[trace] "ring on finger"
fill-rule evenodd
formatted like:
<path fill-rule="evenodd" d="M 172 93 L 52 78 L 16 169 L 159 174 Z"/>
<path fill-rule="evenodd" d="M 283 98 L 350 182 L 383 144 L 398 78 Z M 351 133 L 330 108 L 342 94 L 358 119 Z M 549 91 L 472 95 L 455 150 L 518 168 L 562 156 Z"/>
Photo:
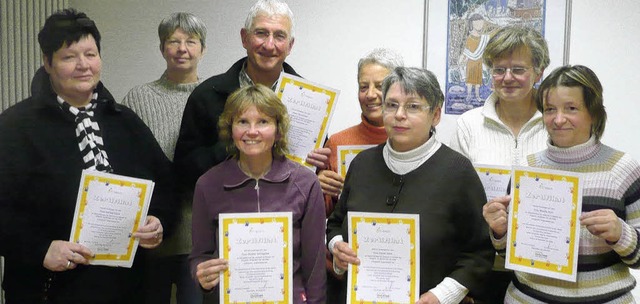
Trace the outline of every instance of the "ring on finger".
<path fill-rule="evenodd" d="M 66 268 L 69 269 L 71 268 L 72 264 L 72 263 L 69 259 L 66 265 Z"/>

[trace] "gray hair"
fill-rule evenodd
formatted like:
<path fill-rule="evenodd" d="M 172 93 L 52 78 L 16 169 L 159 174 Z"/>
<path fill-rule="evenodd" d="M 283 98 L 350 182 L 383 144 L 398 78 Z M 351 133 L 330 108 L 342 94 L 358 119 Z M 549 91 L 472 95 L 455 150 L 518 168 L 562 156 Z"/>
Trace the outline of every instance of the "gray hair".
<path fill-rule="evenodd" d="M 158 34 L 160 42 L 160 46 L 161 50 L 164 50 L 164 45 L 167 39 L 178 29 L 180 29 L 189 35 L 197 38 L 200 40 L 203 50 L 206 46 L 206 39 L 207 29 L 205 23 L 199 18 L 191 13 L 183 12 L 177 12 L 162 20 L 158 27 Z"/>
<path fill-rule="evenodd" d="M 289 35 L 289 41 L 293 40 L 295 36 L 295 32 L 294 30 L 295 26 L 294 17 L 293 13 L 285 2 L 280 0 L 259 0 L 250 8 L 249 13 L 245 21 L 244 30 L 251 31 L 254 24 L 254 20 L 258 15 L 275 16 L 283 16 L 288 18 L 291 24 L 291 27 Z"/>
<path fill-rule="evenodd" d="M 358 65 L 358 80 L 363 67 L 368 64 L 376 64 L 384 67 L 390 71 L 400 66 L 404 65 L 402 56 L 390 49 L 384 48 L 376 48 L 371 51 L 366 55 L 359 60 Z"/>
<path fill-rule="evenodd" d="M 497 31 L 490 39 L 483 53 L 483 61 L 488 67 L 492 68 L 495 60 L 511 55 L 517 49 L 523 47 L 530 51 L 535 72 L 539 74 L 549 65 L 550 61 L 549 53 L 547 43 L 542 35 L 537 30 L 521 26 L 507 26 Z"/>
<path fill-rule="evenodd" d="M 422 98 L 425 98 L 432 112 L 438 107 L 442 106 L 444 100 L 444 96 L 437 79 L 433 73 L 425 69 L 409 67 L 397 67 L 383 80 L 382 87 L 383 100 L 385 100 L 389 89 L 393 84 L 398 83 L 401 87 L 404 93 L 408 95 L 415 94 Z"/>

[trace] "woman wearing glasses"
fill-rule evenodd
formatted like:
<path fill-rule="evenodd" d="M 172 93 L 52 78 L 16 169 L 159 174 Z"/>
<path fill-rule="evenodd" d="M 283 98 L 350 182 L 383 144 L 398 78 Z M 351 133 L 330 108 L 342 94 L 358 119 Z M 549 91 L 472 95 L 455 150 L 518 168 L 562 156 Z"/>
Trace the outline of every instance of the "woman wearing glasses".
<path fill-rule="evenodd" d="M 420 214 L 420 303 L 460 303 L 468 293 L 475 294 L 480 290 L 482 280 L 489 273 L 493 256 L 487 225 L 483 221 L 481 210 L 486 200 L 483 188 L 469 160 L 437 141 L 433 135 L 441 117 L 441 107 L 444 98 L 436 78 L 431 72 L 422 69 L 397 67 L 385 78 L 382 85 L 383 102 L 383 123 L 388 136 L 386 143 L 359 153 L 351 164 L 339 201 L 327 224 L 329 248 L 333 254 L 334 270 L 344 273 L 348 264 L 360 264 L 359 259 L 349 247 L 347 229 L 347 211 Z"/>
<path fill-rule="evenodd" d="M 534 84 L 540 80 L 544 70 L 549 64 L 549 57 L 547 43 L 538 31 L 529 28 L 517 27 L 506 27 L 497 31 L 490 40 L 483 55 L 483 62 L 491 69 L 493 92 L 486 101 L 483 107 L 469 111 L 460 116 L 456 132 L 451 141 L 451 147 L 466 156 L 474 163 L 501 165 L 526 165 L 526 156 L 544 149 L 547 136 L 542 123 L 542 115 L 536 110 Z"/>
<path fill-rule="evenodd" d="M 540 80 L 544 70 L 549 64 L 549 57 L 547 43 L 538 31 L 528 28 L 511 26 L 500 29 L 492 36 L 483 54 L 484 64 L 491 68 L 493 92 L 486 100 L 484 106 L 467 112 L 459 117 L 457 129 L 450 143 L 451 148 L 466 156 L 474 163 L 497 165 L 526 165 L 526 156 L 544 149 L 547 137 L 542 121 L 542 115 L 536 109 L 534 84 Z M 491 287 L 486 289 L 489 293 L 485 300 L 489 303 L 501 303 L 513 273 L 505 271 L 503 258 L 497 257 L 493 271 L 489 280 Z M 509 201 L 504 196 L 499 201 Z"/>

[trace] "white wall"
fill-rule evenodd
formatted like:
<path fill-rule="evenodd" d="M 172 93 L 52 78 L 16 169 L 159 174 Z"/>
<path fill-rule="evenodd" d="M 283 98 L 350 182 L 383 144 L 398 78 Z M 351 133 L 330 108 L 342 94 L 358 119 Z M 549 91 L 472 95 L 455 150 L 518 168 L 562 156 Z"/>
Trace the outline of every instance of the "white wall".
<path fill-rule="evenodd" d="M 358 122 L 360 113 L 357 101 L 356 66 L 358 59 L 368 51 L 376 47 L 390 47 L 402 54 L 408 66 L 421 66 L 423 53 L 424 1 L 362 0 L 324 0 L 320 1 L 291 1 L 290 5 L 296 17 L 296 42 L 288 61 L 300 74 L 309 79 L 341 90 L 340 98 L 329 133 L 334 133 Z M 200 75 L 205 78 L 226 71 L 231 64 L 246 53 L 240 43 L 239 32 L 247 12 L 254 0 L 225 1 L 219 0 L 156 1 L 152 0 L 69 0 L 70 5 L 84 11 L 96 21 L 103 35 L 103 80 L 119 101 L 133 85 L 157 79 L 163 71 L 164 63 L 158 48 L 157 25 L 162 18 L 175 11 L 189 11 L 203 18 L 208 26 L 208 49 L 200 67 Z M 630 102 L 638 95 L 634 90 L 640 83 L 636 67 L 640 67 L 640 57 L 634 54 L 640 47 L 640 40 L 636 38 L 640 29 L 640 3 L 634 0 L 603 1 L 595 0 L 572 1 L 569 63 L 588 65 L 599 75 L 605 89 L 605 102 L 609 117 L 603 141 L 640 159 L 640 144 L 632 132 L 640 128 L 640 107 Z M 446 143 L 454 130 L 457 116 L 446 115 L 438 129 L 438 138 Z M 430 42 L 429 54 L 445 47 L 445 39 L 441 44 Z M 433 68 L 440 81 L 444 82 L 444 69 L 437 66 Z M 431 8 L 443 7 L 441 1 L 431 0 Z M 547 29 L 552 32 L 560 29 Z"/>
<path fill-rule="evenodd" d="M 376 47 L 390 47 L 402 53 L 408 66 L 422 65 L 424 25 L 424 1 L 366 0 L 324 0 L 320 1 L 289 1 L 296 18 L 296 42 L 288 62 L 306 78 L 341 90 L 340 99 L 329 133 L 334 133 L 359 122 L 359 111 L 357 100 L 356 67 L 358 59 L 368 51 Z M 237 0 L 233 1 L 211 0 L 158 1 L 154 0 L 69 0 L 69 5 L 85 12 L 96 21 L 103 36 L 103 81 L 119 101 L 133 85 L 158 79 L 164 68 L 164 62 L 158 49 L 157 25 L 162 18 L 175 11 L 192 12 L 204 19 L 208 26 L 208 51 L 201 64 L 200 75 L 205 78 L 224 71 L 245 53 L 241 46 L 239 32 L 247 12 L 254 0 Z M 636 54 L 640 47 L 638 36 L 640 29 L 640 2 L 633 0 L 604 1 L 600 0 L 578 0 L 572 2 L 570 52 L 569 63 L 588 65 L 596 72 L 604 86 L 605 103 L 609 117 L 603 141 L 611 146 L 630 153 L 640 161 L 640 136 L 636 134 L 640 127 L 640 107 L 634 103 L 639 97 L 635 89 L 640 89 L 640 57 Z M 447 116 L 438 128 L 438 138 L 446 143 L 454 130 L 456 116 Z M 446 40 L 429 44 L 430 53 L 445 47 Z M 442 84 L 444 80 L 444 71 L 433 68 Z M 433 6 L 442 6 L 442 0 L 431 0 Z M 561 29 L 546 29 L 553 32 Z"/>
<path fill-rule="evenodd" d="M 420 1 L 360 0 L 355 1 L 324 0 L 320 1 L 291 1 L 290 6 L 296 18 L 296 37 L 292 53 L 287 60 L 304 78 L 341 90 L 339 103 L 329 132 L 333 133 L 359 122 L 360 112 L 357 100 L 357 60 L 374 47 L 387 47 L 396 49 L 405 59 L 407 65 L 420 66 L 422 61 L 422 46 L 424 3 Z M 200 76 L 206 78 L 225 71 L 237 60 L 246 54 L 241 45 L 240 34 L 247 13 L 254 0 L 223 1 L 219 0 L 180 1 L 130 0 L 70 0 L 70 6 L 86 12 L 97 24 L 102 34 L 103 80 L 117 100 L 121 99 L 132 86 L 157 79 L 164 69 L 164 62 L 158 49 L 157 26 L 161 19 L 175 11 L 189 11 L 202 18 L 208 26 L 207 52 L 200 66 Z"/>

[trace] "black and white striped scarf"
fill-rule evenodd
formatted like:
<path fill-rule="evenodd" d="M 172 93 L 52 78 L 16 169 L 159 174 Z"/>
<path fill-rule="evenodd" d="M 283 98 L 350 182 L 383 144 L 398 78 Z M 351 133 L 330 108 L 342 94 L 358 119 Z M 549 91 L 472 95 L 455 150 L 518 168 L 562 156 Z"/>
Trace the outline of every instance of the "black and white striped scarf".
<path fill-rule="evenodd" d="M 103 147 L 104 145 L 99 125 L 94 118 L 94 111 L 97 107 L 97 93 L 94 93 L 88 106 L 77 108 L 72 106 L 58 95 L 57 99 L 63 110 L 73 115 L 76 123 L 76 136 L 80 152 L 83 156 L 83 160 L 85 164 L 85 169 L 89 169 L 106 172 L 113 172 L 109 163 L 107 154 Z"/>

